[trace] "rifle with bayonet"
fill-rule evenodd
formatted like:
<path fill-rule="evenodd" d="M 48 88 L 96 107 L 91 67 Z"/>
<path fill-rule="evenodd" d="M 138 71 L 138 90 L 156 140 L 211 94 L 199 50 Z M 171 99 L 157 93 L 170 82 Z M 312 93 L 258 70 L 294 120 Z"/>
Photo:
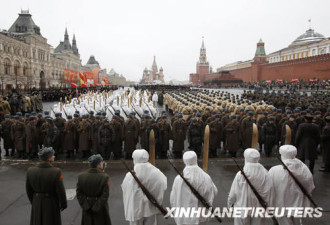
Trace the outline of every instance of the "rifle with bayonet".
<path fill-rule="evenodd" d="M 123 108 L 124 107 L 120 106 L 126 117 L 127 118 L 128 118 L 128 114 L 126 112 Z"/>
<path fill-rule="evenodd" d="M 168 159 L 169 162 L 174 169 L 180 176 L 190 189 L 197 199 L 201 202 L 203 206 L 211 211 L 211 212 L 213 216 L 214 211 L 213 207 L 206 201 L 192 185 L 186 179 L 178 169 L 174 166 L 172 162 Z M 221 218 L 216 215 L 215 216 L 219 223 L 223 223 L 222 222 Z"/>
<path fill-rule="evenodd" d="M 133 104 L 131 105 L 133 109 L 140 118 L 141 119 L 142 119 L 141 115 L 138 113 Z"/>
<path fill-rule="evenodd" d="M 84 104 L 84 107 L 87 112 L 88 114 L 89 112 L 86 106 Z"/>
<path fill-rule="evenodd" d="M 67 119 L 68 114 L 67 116 L 67 114 L 64 107 L 63 106 L 63 111 Z"/>
<path fill-rule="evenodd" d="M 300 182 L 294 175 L 290 170 L 284 163 L 281 158 L 277 155 L 277 157 L 282 164 L 284 168 L 285 169 L 287 170 L 289 174 L 293 179 L 295 182 L 299 187 L 303 193 L 310 201 L 315 208 L 317 208 L 318 207 L 314 200 L 313 200 L 311 196 Z"/>
<path fill-rule="evenodd" d="M 151 115 L 153 118 L 154 119 L 156 119 L 153 114 L 148 104 L 144 101 L 143 102 L 145 103 L 149 110 Z"/>
<path fill-rule="evenodd" d="M 155 207 L 159 209 L 159 210 L 163 215 L 164 216 L 168 214 L 168 212 L 163 206 L 159 204 L 155 198 L 147 189 L 141 182 L 137 176 L 136 175 L 134 171 L 133 171 L 129 168 L 124 160 L 122 160 L 122 162 L 126 168 L 131 174 L 141 189 L 144 194 L 145 194 L 148 199 Z M 167 218 L 166 216 L 165 218 Z"/>
<path fill-rule="evenodd" d="M 108 111 L 112 114 L 113 117 L 114 115 L 111 110 L 107 107 L 105 108 L 109 110 Z"/>
<path fill-rule="evenodd" d="M 116 112 L 115 108 L 112 106 L 113 100 L 112 103 L 110 104 L 111 108 L 115 111 L 113 112 Z"/>
<path fill-rule="evenodd" d="M 52 107 L 50 107 L 52 112 L 54 113 L 54 117 L 55 116 L 55 112 Z"/>
<path fill-rule="evenodd" d="M 243 170 L 238 164 L 234 158 L 233 159 L 233 160 L 239 169 L 241 173 L 250 187 L 253 192 L 257 198 L 261 206 L 265 209 L 267 209 L 267 204 L 266 202 L 258 192 L 248 178 Z M 278 225 L 279 224 L 276 218 L 273 215 L 272 219 L 275 225 Z"/>

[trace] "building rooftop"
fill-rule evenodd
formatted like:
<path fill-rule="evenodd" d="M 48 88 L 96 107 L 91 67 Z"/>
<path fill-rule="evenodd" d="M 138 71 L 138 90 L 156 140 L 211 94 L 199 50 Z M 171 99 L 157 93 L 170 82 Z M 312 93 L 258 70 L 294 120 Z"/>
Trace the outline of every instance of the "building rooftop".
<path fill-rule="evenodd" d="M 36 34 L 41 36 L 40 29 L 40 27 L 36 25 L 32 19 L 32 15 L 29 12 L 29 10 L 21 10 L 21 13 L 19 13 L 19 16 L 13 24 L 9 29 L 8 32 L 17 33 L 27 33 Z"/>
<path fill-rule="evenodd" d="M 308 43 L 321 41 L 327 38 L 323 35 L 314 31 L 314 30 L 310 28 L 304 33 L 298 37 L 293 41 L 291 45 L 300 45 Z"/>

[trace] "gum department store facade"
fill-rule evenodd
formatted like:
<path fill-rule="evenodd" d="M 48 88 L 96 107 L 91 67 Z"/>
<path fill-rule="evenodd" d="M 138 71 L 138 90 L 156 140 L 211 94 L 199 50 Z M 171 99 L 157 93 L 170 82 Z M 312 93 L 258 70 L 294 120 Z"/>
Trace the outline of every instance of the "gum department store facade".
<path fill-rule="evenodd" d="M 31 15 L 28 10 L 22 10 L 17 19 L 9 29 L 8 31 L 4 30 L 0 30 L 0 81 L 1 88 L 9 89 L 18 87 L 22 89 L 27 88 L 69 87 L 71 83 L 77 83 L 79 80 L 79 72 L 90 74 L 95 73 L 105 75 L 106 71 L 101 69 L 98 64 L 82 66 L 74 34 L 71 45 L 67 30 L 65 30 L 64 41 L 61 41 L 55 49 L 48 43 L 46 38 L 42 36 L 40 29 L 34 22 Z"/>

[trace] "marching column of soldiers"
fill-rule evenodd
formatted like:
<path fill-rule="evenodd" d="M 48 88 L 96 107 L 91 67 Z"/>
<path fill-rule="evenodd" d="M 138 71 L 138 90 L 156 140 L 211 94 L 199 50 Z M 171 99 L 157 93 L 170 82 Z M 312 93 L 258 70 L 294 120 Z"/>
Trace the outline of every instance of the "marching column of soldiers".
<path fill-rule="evenodd" d="M 308 160 L 310 169 L 313 174 L 315 160 L 318 154 L 322 152 L 325 165 L 320 171 L 325 172 L 329 172 L 329 142 L 330 96 L 329 92 L 317 93 L 312 92 L 309 96 L 307 93 L 285 92 L 258 93 L 244 92 L 241 97 L 221 91 L 197 90 L 186 92 L 175 92 L 167 93 L 164 98 L 165 105 L 169 112 L 174 114 L 171 121 L 173 136 L 173 155 L 180 157 L 182 146 L 177 149 L 177 142 L 183 144 L 184 137 L 187 135 L 189 144 L 189 149 L 194 150 L 199 157 L 203 140 L 204 129 L 206 125 L 210 125 L 210 157 L 218 157 L 217 149 L 221 149 L 231 156 L 236 157 L 239 150 L 245 149 L 251 147 L 253 132 L 253 124 L 257 125 L 259 138 L 258 139 L 259 144 L 258 148 L 259 152 L 264 152 L 265 156 L 269 157 L 275 154 L 279 146 L 286 144 L 292 144 L 298 148 L 298 158 L 303 161 Z M 179 140 L 175 139 L 177 131 L 184 131 Z M 288 143 L 287 136 L 291 135 Z M 290 129 L 290 135 L 288 132 L 288 126 Z"/>
<path fill-rule="evenodd" d="M 173 115 L 170 121 L 166 111 L 162 111 L 159 117 L 154 119 L 147 109 L 139 120 L 134 112 L 128 113 L 126 122 L 120 114 L 120 110 L 116 110 L 112 118 L 108 120 L 106 112 L 98 112 L 94 117 L 94 112 L 90 110 L 89 115 L 80 115 L 79 111 L 75 112 L 73 116 L 68 115 L 66 121 L 60 113 L 55 113 L 54 119 L 49 116 L 49 112 L 45 111 L 44 114 L 32 112 L 31 114 L 18 112 L 14 115 L 5 114 L 2 124 L 2 132 L 6 157 L 35 158 L 38 150 L 41 146 L 54 147 L 56 155 L 66 153 L 66 158 L 77 157 L 87 158 L 92 154 L 99 153 L 106 159 L 130 158 L 138 143 L 144 149 L 149 150 L 149 139 L 150 131 L 154 130 L 156 154 L 158 158 L 166 158 L 169 149 L 176 158 L 181 158 L 185 148 L 185 143 L 187 139 L 189 149 L 195 151 L 199 158 L 201 154 L 204 138 L 205 125 L 210 125 L 210 158 L 219 157 L 217 149 L 221 149 L 232 157 L 236 157 L 239 150 L 251 147 L 254 122 L 257 126 L 259 131 L 259 152 L 264 151 L 265 156 L 269 157 L 275 152 L 277 147 L 285 143 L 287 132 L 286 127 L 290 127 L 291 133 L 290 143 L 298 147 L 298 157 L 302 160 L 309 160 L 311 172 L 319 150 L 325 154 L 328 146 L 325 136 L 328 131 L 326 119 L 330 112 L 328 93 L 319 94 L 314 92 L 309 96 L 305 94 L 289 93 L 261 93 L 244 92 L 241 97 L 226 92 L 193 90 L 181 92 L 172 91 L 165 94 L 164 99 L 165 108 Z M 317 149 L 320 143 L 321 150 Z M 287 97 L 289 101 L 285 104 Z"/>

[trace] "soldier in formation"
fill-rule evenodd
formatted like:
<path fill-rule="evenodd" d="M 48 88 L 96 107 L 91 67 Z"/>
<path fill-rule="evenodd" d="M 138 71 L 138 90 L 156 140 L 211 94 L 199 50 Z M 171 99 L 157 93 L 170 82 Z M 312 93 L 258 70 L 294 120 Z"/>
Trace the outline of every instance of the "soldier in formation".
<path fill-rule="evenodd" d="M 119 110 L 115 110 L 115 115 L 111 119 L 110 126 L 113 130 L 113 139 L 108 146 L 112 149 L 104 151 L 100 144 L 99 129 L 103 127 L 106 112 L 99 112 L 95 117 L 92 111 L 87 115 L 81 115 L 77 110 L 73 115 L 73 119 L 68 119 L 72 115 L 66 115 L 67 121 L 58 112 L 55 119 L 49 118 L 49 113 L 39 114 L 32 113 L 24 115 L 26 119 L 22 122 L 22 113 L 18 111 L 12 120 L 7 115 L 2 125 L 6 153 L 11 149 L 13 155 L 16 151 L 18 157 L 35 157 L 36 150 L 33 144 L 36 140 L 39 149 L 43 146 L 52 146 L 58 155 L 66 152 L 68 158 L 73 156 L 86 158 L 93 153 L 100 153 L 104 158 L 108 158 L 106 154 L 110 151 L 116 159 L 123 157 L 130 158 L 133 150 L 138 146 L 147 150 L 149 149 L 149 138 L 150 130 L 154 131 L 156 142 L 156 154 L 158 158 L 165 158 L 168 150 L 171 150 L 175 158 L 180 158 L 186 149 L 194 150 L 199 157 L 202 151 L 205 125 L 210 125 L 210 157 L 219 157 L 218 153 L 224 153 L 234 157 L 240 152 L 252 145 L 253 123 L 257 124 L 259 135 L 259 144 L 256 148 L 267 156 L 271 156 L 278 151 L 276 147 L 285 144 L 292 144 L 298 147 L 298 158 L 309 160 L 313 163 L 315 152 L 314 148 L 303 156 L 304 148 L 299 142 L 302 138 L 298 128 L 305 123 L 306 117 L 312 117 L 311 123 L 317 125 L 319 130 L 317 134 L 319 140 L 314 140 L 316 147 L 320 142 L 320 136 L 325 126 L 325 117 L 328 112 L 329 95 L 325 93 L 313 93 L 309 95 L 285 92 L 271 93 L 259 93 L 245 92 L 240 96 L 220 91 L 185 90 L 181 92 L 172 90 L 164 93 L 164 104 L 168 111 L 163 112 L 153 121 L 148 110 L 144 111 L 141 120 L 135 117 L 135 112 L 128 113 L 126 121 Z M 26 128 L 37 133 L 36 139 L 31 142 L 31 138 L 26 136 Z M 287 138 L 287 126 L 291 131 L 291 138 Z M 169 121 L 167 113 L 175 113 Z M 35 123 L 33 117 L 30 123 L 30 117 L 38 116 Z M 10 138 L 6 138 L 10 132 Z"/>

